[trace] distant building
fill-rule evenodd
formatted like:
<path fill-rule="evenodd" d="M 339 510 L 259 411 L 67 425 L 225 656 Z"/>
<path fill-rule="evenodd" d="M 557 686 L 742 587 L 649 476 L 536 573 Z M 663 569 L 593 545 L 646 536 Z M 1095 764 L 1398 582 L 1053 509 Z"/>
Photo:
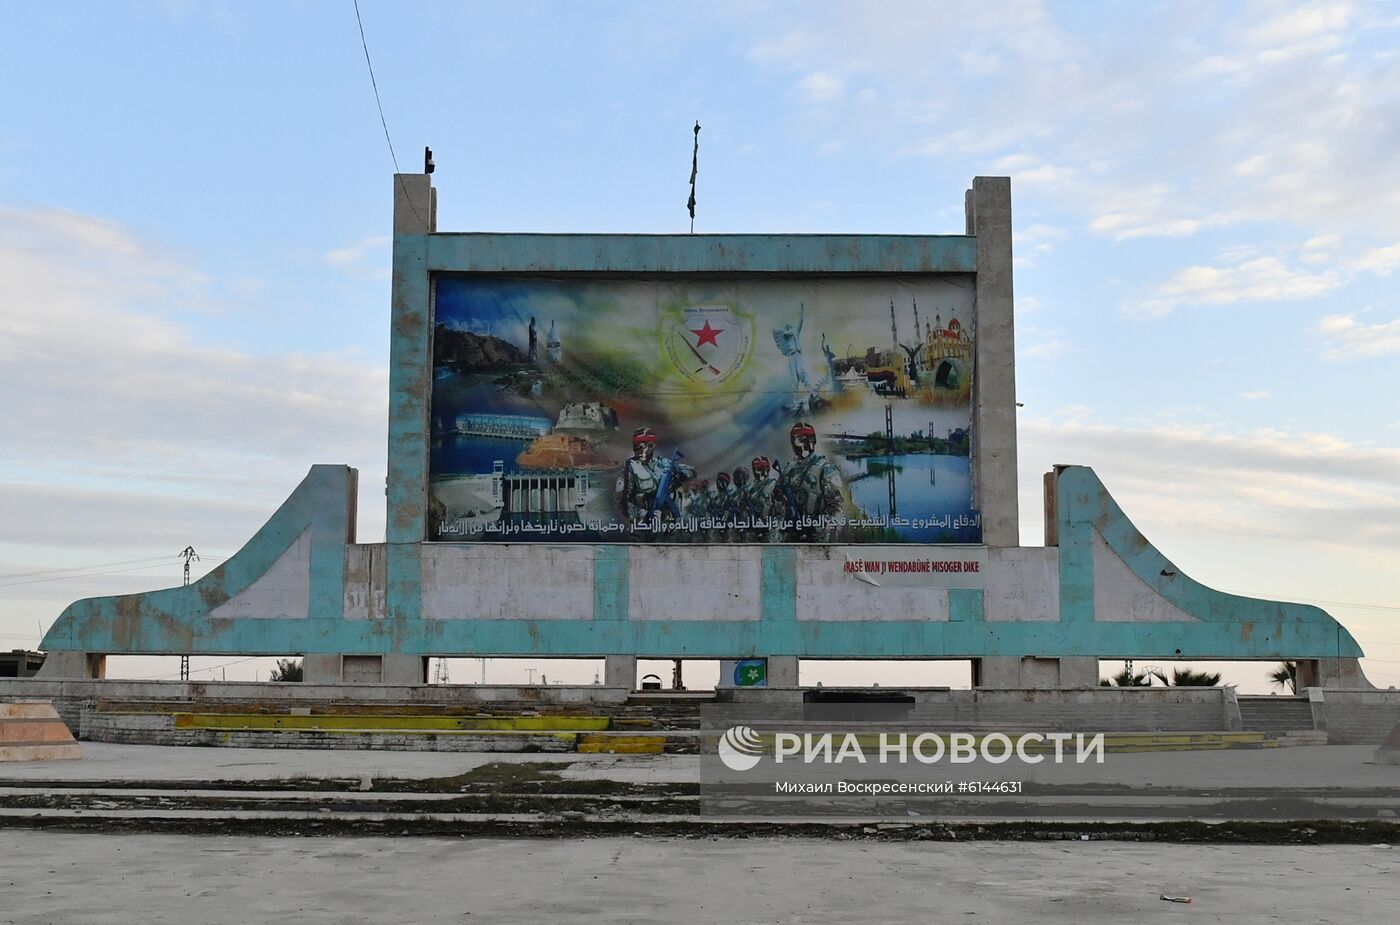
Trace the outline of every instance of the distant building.
<path fill-rule="evenodd" d="M 17 649 L 6 653 L 0 653 L 0 678 L 26 678 L 36 675 L 45 662 L 46 654 L 41 652 Z"/>
<path fill-rule="evenodd" d="M 562 349 L 560 341 L 556 331 L 556 327 L 555 323 L 552 319 L 546 341 L 546 354 L 550 363 L 559 363 L 562 356 Z"/>

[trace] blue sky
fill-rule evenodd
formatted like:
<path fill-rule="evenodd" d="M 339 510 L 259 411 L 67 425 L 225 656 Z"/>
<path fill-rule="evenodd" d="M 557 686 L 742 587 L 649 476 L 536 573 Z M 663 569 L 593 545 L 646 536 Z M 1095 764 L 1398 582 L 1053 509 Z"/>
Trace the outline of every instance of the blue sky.
<path fill-rule="evenodd" d="M 1039 539 L 1038 475 L 1055 462 L 1092 464 L 1141 528 L 1195 578 L 1230 590 L 1373 606 L 1329 606 L 1368 648 L 1373 679 L 1400 685 L 1400 304 L 1400 9 L 1390 4 L 761 3 L 361 3 L 389 126 L 404 170 L 419 170 L 423 144 L 434 147 L 443 230 L 683 232 L 692 122 L 703 123 L 697 231 L 960 233 L 963 191 L 976 174 L 1013 179 L 1024 542 Z M 214 556 L 233 553 L 315 461 L 361 468 L 361 541 L 382 532 L 391 165 L 371 92 L 351 3 L 0 3 L 0 384 L 8 428 L 0 450 L 0 618 L 0 646 L 21 645 L 75 596 L 149 588 L 179 577 L 172 553 L 190 542 Z M 161 556 L 171 561 L 147 570 L 60 580 L 28 573 Z"/>

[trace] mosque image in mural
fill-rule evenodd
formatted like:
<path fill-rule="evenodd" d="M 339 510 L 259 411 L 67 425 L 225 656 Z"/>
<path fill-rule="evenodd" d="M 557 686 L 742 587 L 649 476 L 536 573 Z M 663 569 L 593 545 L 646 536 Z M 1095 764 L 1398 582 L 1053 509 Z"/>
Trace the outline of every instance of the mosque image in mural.
<path fill-rule="evenodd" d="M 581 280 L 445 276 L 436 280 L 432 386 L 429 539 L 461 541 L 736 543 L 975 543 L 981 540 L 980 516 L 973 506 L 971 471 L 974 280 L 965 274 L 924 277 L 791 280 Z"/>

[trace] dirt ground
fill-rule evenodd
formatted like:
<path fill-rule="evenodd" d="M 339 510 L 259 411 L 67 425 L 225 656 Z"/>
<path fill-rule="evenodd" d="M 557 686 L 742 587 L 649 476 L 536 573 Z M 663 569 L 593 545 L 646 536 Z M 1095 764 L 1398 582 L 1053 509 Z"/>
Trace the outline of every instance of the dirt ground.
<path fill-rule="evenodd" d="M 1400 903 L 1400 848 L 1377 846 L 1282 846 L 1097 843 L 918 842 L 838 842 L 786 837 L 747 840 L 613 837 L 556 840 L 522 839 L 361 838 L 295 839 L 209 835 L 114 835 L 10 830 L 0 833 L 0 923 L 296 922 L 300 925 L 357 921 L 534 923 L 545 920 L 580 922 L 967 922 L 1228 921 L 1234 923 L 1388 921 Z M 1191 897 L 1190 904 L 1162 901 L 1163 895 Z"/>

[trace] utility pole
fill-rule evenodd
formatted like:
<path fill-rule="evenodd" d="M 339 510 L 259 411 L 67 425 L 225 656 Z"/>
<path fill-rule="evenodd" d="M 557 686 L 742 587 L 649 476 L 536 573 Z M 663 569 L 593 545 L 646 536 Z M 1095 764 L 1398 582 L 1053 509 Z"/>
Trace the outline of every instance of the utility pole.
<path fill-rule="evenodd" d="M 183 560 L 183 586 L 188 586 L 190 582 L 190 560 L 199 561 L 199 557 L 191 544 L 187 546 L 179 555 Z M 180 681 L 188 681 L 190 672 L 190 655 L 181 655 L 180 668 Z"/>
<path fill-rule="evenodd" d="M 183 570 L 183 585 L 187 587 L 190 583 L 190 566 L 191 560 L 200 562 L 200 558 L 192 546 L 188 545 L 178 556 L 184 559 Z"/>
<path fill-rule="evenodd" d="M 526 668 L 525 670 L 527 674 L 527 684 L 532 685 L 534 684 L 534 676 L 538 670 L 537 668 Z"/>
<path fill-rule="evenodd" d="M 434 678 L 434 683 L 441 684 L 446 684 L 449 682 L 447 660 L 443 658 L 438 658 Z"/>

